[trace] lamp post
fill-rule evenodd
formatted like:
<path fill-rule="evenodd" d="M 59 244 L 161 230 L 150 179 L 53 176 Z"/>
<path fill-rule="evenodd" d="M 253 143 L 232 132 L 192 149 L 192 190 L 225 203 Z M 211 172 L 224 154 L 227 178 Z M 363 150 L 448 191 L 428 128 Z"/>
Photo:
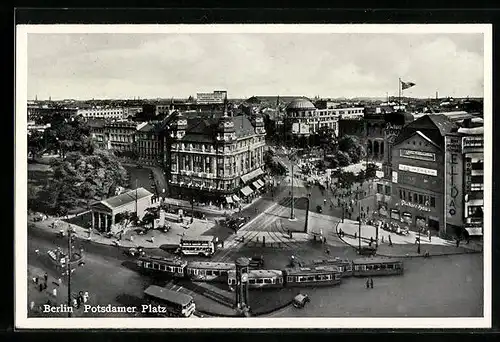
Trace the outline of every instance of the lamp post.
<path fill-rule="evenodd" d="M 293 161 L 291 164 L 291 205 L 290 216 L 290 220 L 294 220 L 295 219 L 294 212 L 294 178 L 293 169 L 294 171 Z M 290 161 L 292 161 L 290 156 Z"/>
<path fill-rule="evenodd" d="M 72 307 L 71 286 L 71 267 L 72 245 L 72 232 L 71 228 L 68 223 L 68 254 L 66 260 L 67 279 L 68 283 L 67 287 L 68 291 L 67 298 L 68 303 L 68 307 Z M 68 312 L 68 317 L 72 317 L 72 313 L 70 309 Z"/>
<path fill-rule="evenodd" d="M 417 253 L 420 254 L 421 248 L 420 243 L 421 237 L 421 233 L 420 235 L 421 228 L 418 228 L 418 238 Z"/>
<path fill-rule="evenodd" d="M 361 218 L 360 205 L 360 201 L 358 201 L 358 216 L 359 220 L 358 221 L 358 235 L 359 247 L 359 251 L 361 251 Z"/>

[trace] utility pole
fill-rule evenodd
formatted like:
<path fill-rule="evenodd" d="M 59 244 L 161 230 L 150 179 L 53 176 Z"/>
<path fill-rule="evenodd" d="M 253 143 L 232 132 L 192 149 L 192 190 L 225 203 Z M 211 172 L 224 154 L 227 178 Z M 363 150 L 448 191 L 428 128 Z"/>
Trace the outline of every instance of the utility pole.
<path fill-rule="evenodd" d="M 67 303 L 69 308 L 73 307 L 72 299 L 71 294 L 71 267 L 72 245 L 72 232 L 71 228 L 68 223 L 68 254 L 66 260 L 67 277 L 68 277 L 67 281 L 68 281 L 67 287 L 68 291 L 67 298 L 68 303 Z M 72 317 L 72 313 L 71 310 L 68 310 L 68 317 Z"/>
<path fill-rule="evenodd" d="M 293 220 L 295 219 L 294 212 L 294 192 L 293 194 L 294 188 L 294 177 L 293 170 L 294 168 L 293 163 L 290 156 L 291 168 L 291 204 L 290 219 Z"/>
<path fill-rule="evenodd" d="M 136 215 L 138 218 L 138 191 L 137 193 L 138 187 L 138 181 L 136 177 L 135 184 L 136 182 L 135 187 L 135 209 Z"/>
<path fill-rule="evenodd" d="M 358 199 L 358 219 L 359 217 L 358 226 L 358 234 L 359 248 L 360 253 L 361 251 L 361 217 L 360 206 L 360 202 Z"/>

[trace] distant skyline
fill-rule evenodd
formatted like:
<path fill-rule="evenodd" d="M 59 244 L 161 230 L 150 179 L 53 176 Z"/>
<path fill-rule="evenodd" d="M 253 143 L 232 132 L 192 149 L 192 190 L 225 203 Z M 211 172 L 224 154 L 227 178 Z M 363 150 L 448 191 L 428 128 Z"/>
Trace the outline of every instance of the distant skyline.
<path fill-rule="evenodd" d="M 69 34 L 42 34 L 28 33 L 28 99 L 46 100 L 50 96 L 53 100 L 68 99 L 85 100 L 89 99 L 178 98 L 195 97 L 197 92 L 211 92 L 215 90 L 228 90 L 228 98 L 245 98 L 262 95 L 301 96 L 331 98 L 375 97 L 398 96 L 398 79 L 413 82 L 417 85 L 404 91 L 403 96 L 422 98 L 434 98 L 437 91 L 440 97 L 484 97 L 484 66 L 483 35 L 478 33 L 430 34 L 353 34 L 341 33 L 319 34 L 278 33 L 260 34 L 253 33 L 165 34 L 125 34 L 109 33 Z"/>

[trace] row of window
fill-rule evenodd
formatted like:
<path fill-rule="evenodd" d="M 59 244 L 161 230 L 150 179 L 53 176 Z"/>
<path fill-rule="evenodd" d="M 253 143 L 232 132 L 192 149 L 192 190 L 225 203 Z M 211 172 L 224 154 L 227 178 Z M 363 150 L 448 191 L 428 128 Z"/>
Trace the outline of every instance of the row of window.
<path fill-rule="evenodd" d="M 355 265 L 354 268 L 355 271 L 363 271 L 380 270 L 384 270 L 401 269 L 401 265 L 399 264 L 373 264 L 369 265 Z"/>
<path fill-rule="evenodd" d="M 148 262 L 144 262 L 144 268 L 170 272 L 171 273 L 181 273 L 183 272 L 183 268 L 181 267 L 177 267 L 169 266 L 162 264 Z"/>
<path fill-rule="evenodd" d="M 309 276 L 287 276 L 287 281 L 290 282 L 304 282 L 323 281 L 328 281 L 334 279 L 339 279 L 340 276 L 337 274 L 317 274 L 319 275 Z"/>
<path fill-rule="evenodd" d="M 190 269 L 188 272 L 188 274 L 203 276 L 226 276 L 228 275 L 228 271 L 211 270 L 197 269 Z"/>
<path fill-rule="evenodd" d="M 416 193 L 415 192 L 403 189 L 399 189 L 399 195 L 400 199 L 413 203 L 428 206 L 435 208 L 436 206 L 436 200 L 434 196 Z"/>

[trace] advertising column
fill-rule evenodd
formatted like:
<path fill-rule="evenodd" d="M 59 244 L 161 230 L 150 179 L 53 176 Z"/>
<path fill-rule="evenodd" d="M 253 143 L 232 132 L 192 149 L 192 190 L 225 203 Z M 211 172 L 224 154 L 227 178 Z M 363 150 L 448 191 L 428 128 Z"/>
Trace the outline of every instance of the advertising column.
<path fill-rule="evenodd" d="M 464 206 L 463 181 L 463 160 L 461 150 L 461 138 L 458 136 L 446 135 L 445 140 L 445 209 L 444 217 L 445 221 L 445 233 L 448 234 L 453 235 L 460 232 L 463 227 L 463 210 Z"/>

